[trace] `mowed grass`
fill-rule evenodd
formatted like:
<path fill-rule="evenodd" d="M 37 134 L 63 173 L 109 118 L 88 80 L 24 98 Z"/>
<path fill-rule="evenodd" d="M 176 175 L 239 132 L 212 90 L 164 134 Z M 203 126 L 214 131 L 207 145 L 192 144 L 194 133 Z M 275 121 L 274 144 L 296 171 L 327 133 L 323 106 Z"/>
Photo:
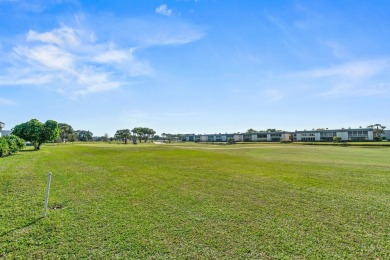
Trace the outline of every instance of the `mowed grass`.
<path fill-rule="evenodd" d="M 390 259 L 390 148 L 377 148 L 312 146 L 274 144 L 221 146 L 200 144 L 142 145 L 76 144 L 68 145 L 44 146 L 40 152 L 27 151 L 0 160 L 0 258 L 135 258 L 158 259 L 164 258 L 215 259 L 339 258 L 362 259 Z M 53 172 L 48 217 L 41 219 L 47 175 L 49 171 Z"/>

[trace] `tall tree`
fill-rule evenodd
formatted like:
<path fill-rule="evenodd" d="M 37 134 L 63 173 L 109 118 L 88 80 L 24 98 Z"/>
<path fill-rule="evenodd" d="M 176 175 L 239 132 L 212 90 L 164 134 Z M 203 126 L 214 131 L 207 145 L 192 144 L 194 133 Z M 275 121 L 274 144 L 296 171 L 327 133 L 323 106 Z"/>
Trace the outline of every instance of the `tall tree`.
<path fill-rule="evenodd" d="M 139 142 L 142 142 L 142 140 L 145 140 L 145 143 L 148 139 L 149 140 L 151 133 L 152 135 L 153 130 L 145 127 L 136 127 L 131 130 L 138 138 Z"/>
<path fill-rule="evenodd" d="M 53 141 L 54 142 L 58 137 L 60 133 L 60 130 L 57 122 L 53 120 L 47 120 L 44 125 L 41 138 L 42 138 L 42 142 L 51 141 Z"/>
<path fill-rule="evenodd" d="M 128 143 L 128 139 L 132 138 L 131 137 L 131 131 L 128 129 L 124 129 L 120 130 L 117 130 L 114 136 L 116 140 L 119 140 L 124 141 L 125 145 L 126 144 Z"/>
<path fill-rule="evenodd" d="M 75 132 L 72 127 L 68 124 L 64 123 L 59 123 L 60 135 L 61 141 L 63 142 L 71 138 L 68 138 Z"/>
<path fill-rule="evenodd" d="M 17 125 L 13 129 L 11 133 L 27 141 L 30 141 L 33 145 L 35 150 L 39 150 L 42 143 L 49 141 L 54 141 L 59 135 L 60 131 L 58 127 L 58 123 L 53 120 L 47 120 L 44 124 L 36 119 L 31 119 L 30 121 Z"/>
<path fill-rule="evenodd" d="M 380 124 L 376 123 L 378 124 L 369 125 L 368 128 L 372 128 L 373 130 L 374 140 L 379 141 L 383 140 L 382 139 L 382 134 L 384 133 L 384 129 L 387 127 Z"/>
<path fill-rule="evenodd" d="M 78 135 L 78 140 L 81 141 L 87 142 L 89 141 L 93 141 L 93 133 L 88 130 L 87 131 L 85 130 L 77 130 L 76 132 Z"/>
<path fill-rule="evenodd" d="M 252 128 L 249 129 L 245 132 L 248 133 L 254 133 L 258 132 L 258 131 Z"/>

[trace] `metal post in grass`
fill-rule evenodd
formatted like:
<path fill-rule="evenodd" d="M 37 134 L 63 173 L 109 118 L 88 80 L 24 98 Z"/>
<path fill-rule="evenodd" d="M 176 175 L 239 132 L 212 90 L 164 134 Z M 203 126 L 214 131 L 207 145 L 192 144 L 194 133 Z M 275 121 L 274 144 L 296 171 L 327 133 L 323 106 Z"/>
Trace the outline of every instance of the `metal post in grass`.
<path fill-rule="evenodd" d="M 49 197 L 49 192 L 50 188 L 51 178 L 52 173 L 50 172 L 49 171 L 48 176 L 46 191 L 46 194 L 44 208 L 43 216 L 41 217 L 45 218 L 47 214 L 47 209 Z"/>

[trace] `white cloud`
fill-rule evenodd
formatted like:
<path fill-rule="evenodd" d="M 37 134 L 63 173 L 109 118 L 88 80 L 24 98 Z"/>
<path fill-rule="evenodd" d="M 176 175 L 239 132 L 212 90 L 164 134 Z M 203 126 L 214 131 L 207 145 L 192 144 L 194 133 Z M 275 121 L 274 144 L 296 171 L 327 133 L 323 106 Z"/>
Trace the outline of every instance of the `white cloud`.
<path fill-rule="evenodd" d="M 166 4 L 162 4 L 164 5 L 161 5 L 155 9 L 155 12 L 159 14 L 167 16 L 171 16 L 173 12 L 172 11 L 172 10 L 168 8 Z"/>
<path fill-rule="evenodd" d="M 2 98 L 0 96 L 0 105 L 13 105 L 16 103 L 13 101 L 8 99 Z"/>
<path fill-rule="evenodd" d="M 73 64 L 75 60 L 74 56 L 72 54 L 65 51 L 64 50 L 52 45 L 40 45 L 42 46 L 30 47 L 20 47 L 14 48 L 15 54 L 21 59 L 25 59 L 31 63 L 36 63 L 48 69 L 56 69 L 69 71 L 73 71 Z"/>
<path fill-rule="evenodd" d="M 108 51 L 101 53 L 100 53 L 95 57 L 95 61 L 103 63 L 117 62 L 121 62 L 126 61 L 133 60 L 132 50 L 108 50 Z"/>
<path fill-rule="evenodd" d="M 91 33 L 78 30 L 68 27 L 62 27 L 47 32 L 39 33 L 30 30 L 26 35 L 26 41 L 13 48 L 10 57 L 10 62 L 11 66 L 4 67 L 2 73 L 0 73 L 0 85 L 32 85 L 36 86 L 43 85 L 51 87 L 59 93 L 69 96 L 76 96 L 107 91 L 124 86 L 130 77 L 149 75 L 152 71 L 147 62 L 140 61 L 134 57 L 135 48 L 130 48 L 124 49 L 116 47 L 112 42 L 102 42 L 96 43 L 90 40 Z"/>
<path fill-rule="evenodd" d="M 27 34 L 26 39 L 28 41 L 39 41 L 45 43 L 60 45 L 68 45 L 75 46 L 79 45 L 78 37 L 75 30 L 71 28 L 67 27 L 61 27 L 50 32 L 40 33 L 38 33 L 35 31 L 30 30 Z"/>
<path fill-rule="evenodd" d="M 388 83 L 390 79 L 390 77 L 387 72 L 390 66 L 389 59 L 372 59 L 374 60 L 353 61 L 341 64 L 334 65 L 327 67 L 314 69 L 298 72 L 288 75 L 288 77 L 297 86 L 310 86 L 310 93 L 325 97 L 331 97 L 362 96 L 385 95 L 389 95 L 390 91 Z"/>
<path fill-rule="evenodd" d="M 275 89 L 266 89 L 264 93 L 267 98 L 268 101 L 272 102 L 276 102 L 280 101 L 283 97 L 282 93 L 279 90 Z"/>
<path fill-rule="evenodd" d="M 0 65 L 0 86 L 40 86 L 48 88 L 70 97 L 108 91 L 127 85 L 131 82 L 138 81 L 137 77 L 151 77 L 154 73 L 153 69 L 147 60 L 140 59 L 138 54 L 140 50 L 159 45 L 174 45 L 185 44 L 199 39 L 203 36 L 203 32 L 193 26 L 184 23 L 167 21 L 163 22 L 151 20 L 115 19 L 103 16 L 97 23 L 87 23 L 83 15 L 76 15 L 71 22 L 58 28 L 40 32 L 33 30 L 29 30 L 22 41 L 18 40 L 18 44 L 11 47 L 8 46 L 0 49 L 0 55 L 2 61 Z M 159 10 L 171 15 L 171 10 L 163 6 Z"/>
<path fill-rule="evenodd" d="M 328 68 L 315 69 L 297 73 L 297 75 L 316 78 L 323 77 L 340 77 L 357 78 L 361 78 L 370 77 L 379 73 L 388 67 L 389 64 L 387 60 L 380 59 L 380 60 L 356 61 L 338 65 L 328 67 Z"/>
<path fill-rule="evenodd" d="M 149 46 L 158 45 L 179 45 L 189 43 L 198 40 L 203 37 L 203 33 L 202 32 L 192 28 L 188 27 L 189 28 L 181 28 L 176 30 L 168 29 L 162 30 L 157 32 L 153 35 L 148 35 L 144 40 L 145 44 Z"/>
<path fill-rule="evenodd" d="M 339 58 L 345 58 L 349 56 L 347 51 L 339 42 L 335 41 L 327 41 L 323 43 L 331 52 L 334 57 Z"/>

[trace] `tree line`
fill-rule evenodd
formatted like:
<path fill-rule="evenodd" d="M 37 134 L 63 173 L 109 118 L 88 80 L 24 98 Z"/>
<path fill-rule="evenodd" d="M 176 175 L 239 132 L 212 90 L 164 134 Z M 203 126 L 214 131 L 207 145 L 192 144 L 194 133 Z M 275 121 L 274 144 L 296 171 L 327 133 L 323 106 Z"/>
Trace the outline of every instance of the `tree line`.
<path fill-rule="evenodd" d="M 148 142 L 161 139 L 169 142 L 182 140 L 184 135 L 176 134 L 163 133 L 161 137 L 156 135 L 156 131 L 150 128 L 144 127 L 136 127 L 132 129 L 121 129 L 116 131 L 114 137 L 108 137 L 108 133 L 103 136 L 94 136 L 93 133 L 88 130 L 74 130 L 72 126 L 66 123 L 58 123 L 53 120 L 48 120 L 44 123 L 43 123 L 36 119 L 31 119 L 30 121 L 17 125 L 13 128 L 10 136 L 2 137 L 0 139 L 0 155 L 1 157 L 13 154 L 22 149 L 25 145 L 25 141 L 29 142 L 33 145 L 35 150 L 39 150 L 41 145 L 46 142 L 71 142 L 80 141 L 84 142 L 97 141 L 103 141 L 107 142 L 116 140 L 127 144 L 131 139 L 134 144 L 138 142 Z M 372 124 L 367 127 L 373 129 L 374 136 L 374 140 L 378 141 L 382 140 L 382 136 L 386 127 L 380 124 Z M 248 133 L 262 132 L 252 128 L 245 131 Z M 279 132 L 282 130 L 272 129 L 268 129 L 263 132 Z"/>
<path fill-rule="evenodd" d="M 142 142 L 142 141 L 147 142 L 153 140 L 158 137 L 153 129 L 145 127 L 136 127 L 131 130 L 127 129 L 117 130 L 114 137 L 109 137 L 107 133 L 103 136 L 94 136 L 92 132 L 88 130 L 74 130 L 72 126 L 66 123 L 58 123 L 53 120 L 48 120 L 44 123 L 43 123 L 36 119 L 31 119 L 30 121 L 16 125 L 12 130 L 11 137 L 2 137 L 0 145 L 0 156 L 7 154 L 11 151 L 15 151 L 13 144 L 14 140 L 20 141 L 22 142 L 27 141 L 33 145 L 35 150 L 39 150 L 42 144 L 48 142 L 72 142 L 79 141 L 83 142 L 98 141 L 123 141 L 128 144 L 128 140 L 133 140 L 133 143 Z M 17 146 L 22 148 L 22 145 Z"/>
<path fill-rule="evenodd" d="M 131 140 L 132 140 L 135 145 L 137 142 L 137 140 L 141 143 L 143 140 L 146 144 L 146 142 L 154 140 L 156 132 L 153 129 L 145 127 L 136 127 L 131 130 L 129 129 L 125 129 L 117 130 L 114 136 L 115 140 L 119 141 L 123 141 L 126 145 L 130 139 Z"/>

